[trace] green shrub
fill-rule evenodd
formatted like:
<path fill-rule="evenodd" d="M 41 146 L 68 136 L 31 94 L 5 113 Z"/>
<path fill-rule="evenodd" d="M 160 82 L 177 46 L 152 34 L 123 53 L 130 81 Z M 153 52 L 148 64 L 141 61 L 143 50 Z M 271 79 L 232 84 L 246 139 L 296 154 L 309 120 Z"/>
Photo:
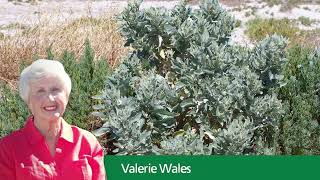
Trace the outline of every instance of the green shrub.
<path fill-rule="evenodd" d="M 269 7 L 274 7 L 272 6 L 277 5 L 281 4 L 281 0 L 264 0 L 267 4 Z"/>
<path fill-rule="evenodd" d="M 109 134 L 109 141 L 113 141 L 117 148 L 111 153 L 126 154 L 262 154 L 271 150 L 274 144 L 274 132 L 283 113 L 282 106 L 275 93 L 275 89 L 281 85 L 281 67 L 285 60 L 285 51 L 286 43 L 282 37 L 273 36 L 260 42 L 254 49 L 250 49 L 229 45 L 229 39 L 235 24 L 234 19 L 223 10 L 216 0 L 201 1 L 199 9 L 192 9 L 184 4 L 180 4 L 171 10 L 156 8 L 139 10 L 140 2 L 131 2 L 128 6 L 119 16 L 120 30 L 127 39 L 127 44 L 135 49 L 111 75 L 107 80 L 102 94 L 95 97 L 100 103 L 95 106 L 95 114 L 104 120 L 105 124 L 94 132 L 97 135 Z"/>
<path fill-rule="evenodd" d="M 314 22 L 309 18 L 308 17 L 300 16 L 298 19 L 298 21 L 300 21 L 302 25 L 309 26 Z"/>
<path fill-rule="evenodd" d="M 311 10 L 308 6 L 304 6 L 303 9 L 308 11 L 312 11 Z"/>
<path fill-rule="evenodd" d="M 242 22 L 241 20 L 236 20 L 235 28 L 236 27 L 237 28 L 241 26 Z"/>
<path fill-rule="evenodd" d="M 25 121 L 25 119 L 28 115 L 28 108 L 20 97 L 18 92 L 16 90 L 9 87 L 6 84 L 0 83 L 0 138 L 23 126 Z"/>
<path fill-rule="evenodd" d="M 320 51 L 318 50 L 307 49 L 296 46 L 288 50 L 288 62 L 284 68 L 284 77 L 286 85 L 280 88 L 279 95 L 285 106 L 285 115 L 281 120 L 279 144 L 281 154 L 320 154 L 320 108 L 319 93 L 320 83 Z"/>
<path fill-rule="evenodd" d="M 5 36 L 1 31 L 0 33 L 0 40 L 2 40 L 6 37 Z"/>

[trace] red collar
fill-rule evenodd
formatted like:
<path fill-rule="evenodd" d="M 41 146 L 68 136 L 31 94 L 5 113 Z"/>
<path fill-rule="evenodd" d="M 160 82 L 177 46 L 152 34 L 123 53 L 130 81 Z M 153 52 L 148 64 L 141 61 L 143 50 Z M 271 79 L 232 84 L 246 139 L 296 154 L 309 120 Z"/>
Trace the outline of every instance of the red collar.
<path fill-rule="evenodd" d="M 44 140 L 44 137 L 36 127 L 35 127 L 33 119 L 33 117 L 32 115 L 28 117 L 25 125 L 23 129 L 24 133 L 25 131 L 28 139 L 28 140 L 31 144 L 35 144 L 42 140 Z M 71 143 L 75 142 L 74 141 L 73 136 L 73 131 L 71 125 L 70 125 L 64 120 L 62 120 L 61 127 L 61 133 L 59 138 L 61 138 Z"/>

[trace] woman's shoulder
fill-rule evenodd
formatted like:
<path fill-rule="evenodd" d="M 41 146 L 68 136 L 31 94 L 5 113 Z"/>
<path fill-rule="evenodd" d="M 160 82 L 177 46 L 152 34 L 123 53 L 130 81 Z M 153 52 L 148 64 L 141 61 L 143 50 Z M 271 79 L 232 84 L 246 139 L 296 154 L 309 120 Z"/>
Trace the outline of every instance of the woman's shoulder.
<path fill-rule="evenodd" d="M 76 126 L 72 125 L 71 126 L 71 127 L 75 135 L 77 135 L 79 138 L 88 140 L 89 142 L 93 142 L 97 141 L 97 138 L 90 132 L 86 130 Z"/>
<path fill-rule="evenodd" d="M 16 130 L 9 134 L 1 138 L 0 139 L 0 147 L 5 146 L 13 146 L 21 141 L 24 136 L 21 130 L 21 129 L 17 130 Z"/>
<path fill-rule="evenodd" d="M 90 132 L 84 129 L 80 128 L 76 126 L 71 126 L 73 133 L 73 137 L 76 142 L 77 143 L 81 144 L 81 146 L 84 152 L 87 151 L 87 152 L 91 152 L 91 154 L 95 154 L 96 152 L 101 150 L 102 148 L 99 142 L 95 136 Z"/>
<path fill-rule="evenodd" d="M 0 143 L 10 143 L 15 141 L 21 139 L 22 136 L 23 138 L 23 134 L 21 130 L 22 129 L 17 129 L 19 130 L 16 130 L 5 136 L 1 138 L 0 139 Z"/>

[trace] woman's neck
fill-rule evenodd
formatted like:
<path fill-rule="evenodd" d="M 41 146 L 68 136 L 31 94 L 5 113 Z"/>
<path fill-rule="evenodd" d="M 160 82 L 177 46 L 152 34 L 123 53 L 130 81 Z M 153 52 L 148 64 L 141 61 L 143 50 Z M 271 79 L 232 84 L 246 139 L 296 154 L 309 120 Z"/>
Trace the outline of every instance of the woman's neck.
<path fill-rule="evenodd" d="M 41 120 L 34 118 L 34 123 L 36 127 L 45 138 L 48 141 L 53 141 L 55 142 L 58 138 L 60 134 L 61 128 L 62 117 L 56 120 Z"/>

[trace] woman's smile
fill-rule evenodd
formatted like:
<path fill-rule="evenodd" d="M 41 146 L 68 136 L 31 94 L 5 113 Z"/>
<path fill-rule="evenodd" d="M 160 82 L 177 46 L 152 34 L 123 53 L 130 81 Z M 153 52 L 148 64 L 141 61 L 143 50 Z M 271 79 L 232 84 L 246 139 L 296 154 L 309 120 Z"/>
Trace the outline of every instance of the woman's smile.
<path fill-rule="evenodd" d="M 57 108 L 57 106 L 53 105 L 55 106 L 47 106 L 43 108 L 44 110 L 49 111 L 51 112 L 56 110 Z"/>

